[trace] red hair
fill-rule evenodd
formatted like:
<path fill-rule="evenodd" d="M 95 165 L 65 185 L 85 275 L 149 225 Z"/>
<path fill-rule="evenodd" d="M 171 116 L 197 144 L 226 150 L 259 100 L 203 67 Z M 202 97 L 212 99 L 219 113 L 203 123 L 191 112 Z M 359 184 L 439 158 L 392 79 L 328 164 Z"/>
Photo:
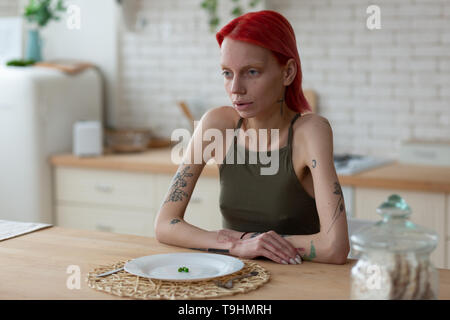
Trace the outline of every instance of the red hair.
<path fill-rule="evenodd" d="M 269 10 L 264 10 L 256 12 L 250 12 L 234 19 L 227 24 L 215 35 L 220 47 L 225 37 L 229 37 L 235 40 L 243 41 L 263 47 L 271 51 L 274 55 L 280 65 L 284 66 L 290 58 L 294 59 L 297 65 L 297 72 L 293 81 L 286 89 L 285 98 L 287 106 L 294 111 L 302 113 L 312 110 L 303 93 L 302 86 L 302 77 L 301 66 L 294 31 L 288 20 L 277 12 Z"/>

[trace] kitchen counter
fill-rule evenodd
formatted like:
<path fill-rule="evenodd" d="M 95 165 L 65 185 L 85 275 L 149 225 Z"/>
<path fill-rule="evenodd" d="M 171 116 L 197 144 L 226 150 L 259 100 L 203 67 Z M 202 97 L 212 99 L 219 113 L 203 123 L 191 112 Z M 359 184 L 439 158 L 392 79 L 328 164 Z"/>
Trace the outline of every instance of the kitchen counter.
<path fill-rule="evenodd" d="M 154 254 L 182 252 L 195 252 L 192 250 L 161 244 L 153 238 L 94 231 L 88 231 L 55 227 L 49 228 L 3 241 L 0 246 L 0 299 L 127 299 L 94 290 L 88 287 L 85 281 L 88 272 L 97 266 Z M 350 292 L 350 271 L 356 260 L 348 260 L 348 264 L 340 265 L 324 264 L 304 261 L 301 265 L 282 265 L 266 260 L 258 259 L 254 261 L 268 270 L 271 275 L 269 282 L 257 289 L 248 293 L 225 297 L 222 299 L 275 300 L 348 299 Z M 450 299 L 450 270 L 439 269 L 440 287 L 439 299 Z M 71 265 L 78 265 L 81 271 L 81 289 L 68 289 L 66 283 L 71 273 L 67 273 L 67 268 Z"/>
<path fill-rule="evenodd" d="M 413 165 L 397 163 L 392 163 L 383 166 L 352 175 L 339 175 L 340 185 L 347 186 L 394 189 L 413 190 L 431 192 L 442 192 L 446 193 L 450 192 L 450 167 L 436 167 L 420 165 Z M 116 170 L 135 171 L 158 173 L 165 173 L 174 174 L 178 168 L 177 164 L 172 163 L 171 159 L 170 148 L 162 148 L 160 149 L 152 149 L 144 153 L 130 154 L 108 154 L 100 157 L 84 158 L 79 158 L 71 154 L 57 155 L 51 157 L 50 162 L 55 166 L 62 166 Z M 210 161 L 205 167 L 202 173 L 205 176 L 220 176 L 216 162 Z"/>

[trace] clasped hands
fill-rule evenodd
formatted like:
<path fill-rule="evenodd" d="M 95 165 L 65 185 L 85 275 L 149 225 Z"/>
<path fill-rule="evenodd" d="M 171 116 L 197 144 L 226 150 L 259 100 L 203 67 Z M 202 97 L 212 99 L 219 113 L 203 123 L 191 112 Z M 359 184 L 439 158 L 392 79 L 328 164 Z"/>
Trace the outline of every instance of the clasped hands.
<path fill-rule="evenodd" d="M 244 233 L 231 230 L 220 230 L 219 233 L 220 236 L 228 238 L 234 244 L 230 250 L 230 254 L 247 259 L 252 259 L 261 256 L 263 256 L 275 262 L 283 264 L 301 264 L 302 260 L 300 254 L 301 250 L 300 248 L 296 248 L 286 239 L 281 235 L 274 231 L 270 231 L 262 233 L 254 232 L 248 232 Z"/>

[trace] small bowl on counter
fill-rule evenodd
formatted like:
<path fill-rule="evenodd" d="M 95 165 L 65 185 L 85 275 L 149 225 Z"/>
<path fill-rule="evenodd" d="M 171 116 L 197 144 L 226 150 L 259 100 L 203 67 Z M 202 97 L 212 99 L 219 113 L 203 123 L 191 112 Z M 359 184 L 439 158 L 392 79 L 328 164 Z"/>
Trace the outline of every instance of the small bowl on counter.
<path fill-rule="evenodd" d="M 107 148 L 111 151 L 117 153 L 129 153 L 142 152 L 147 150 L 150 142 L 152 138 L 152 134 L 150 130 L 146 129 L 105 129 L 106 144 Z"/>

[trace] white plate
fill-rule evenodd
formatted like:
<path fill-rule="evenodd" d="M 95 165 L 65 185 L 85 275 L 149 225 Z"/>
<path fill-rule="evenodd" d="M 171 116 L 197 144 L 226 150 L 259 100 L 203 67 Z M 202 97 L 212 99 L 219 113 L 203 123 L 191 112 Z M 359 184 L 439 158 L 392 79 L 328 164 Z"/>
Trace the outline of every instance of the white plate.
<path fill-rule="evenodd" d="M 226 275 L 236 272 L 242 269 L 245 264 L 240 260 L 226 255 L 206 253 L 175 253 L 171 254 L 160 254 L 141 257 L 127 262 L 124 267 L 125 271 L 138 276 L 155 279 L 178 281 L 192 281 L 209 279 Z M 190 272 L 178 272 L 179 267 L 187 267 Z"/>

